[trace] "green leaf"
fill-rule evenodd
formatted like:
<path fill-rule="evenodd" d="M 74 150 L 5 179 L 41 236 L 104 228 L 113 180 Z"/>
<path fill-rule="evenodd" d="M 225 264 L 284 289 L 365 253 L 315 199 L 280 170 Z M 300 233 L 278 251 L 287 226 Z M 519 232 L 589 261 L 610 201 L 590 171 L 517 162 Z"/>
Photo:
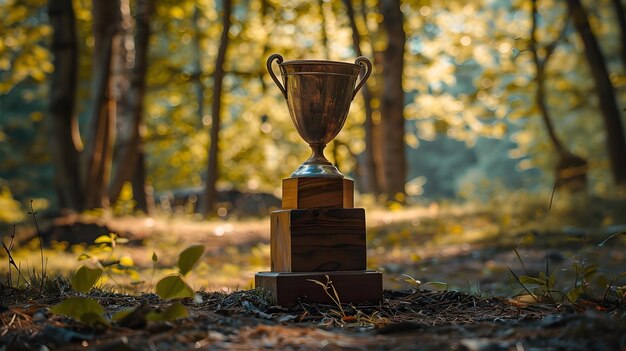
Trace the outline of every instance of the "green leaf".
<path fill-rule="evenodd" d="M 55 314 L 60 315 L 64 315 L 72 318 L 76 320 L 81 321 L 83 316 L 89 313 L 93 313 L 101 315 L 104 313 L 104 308 L 100 305 L 98 301 L 89 298 L 75 297 L 71 297 L 52 307 L 50 311 Z"/>
<path fill-rule="evenodd" d="M 429 282 L 422 284 L 425 286 L 430 286 L 437 290 L 444 290 L 448 288 L 448 283 L 443 282 L 433 281 L 434 282 Z"/>
<path fill-rule="evenodd" d="M 180 303 L 175 303 L 164 310 L 162 313 L 164 320 L 168 321 L 172 321 L 177 319 L 184 318 L 188 317 L 189 315 L 188 309 L 183 305 Z"/>
<path fill-rule="evenodd" d="M 81 266 L 71 278 L 71 285 L 73 289 L 79 292 L 87 292 L 93 287 L 100 277 L 103 271 L 99 268 L 90 268 L 85 266 Z"/>
<path fill-rule="evenodd" d="M 577 287 L 566 294 L 570 302 L 576 302 L 581 294 L 582 294 L 584 290 L 582 286 L 579 286 Z"/>
<path fill-rule="evenodd" d="M 193 289 L 185 282 L 180 274 L 174 274 L 163 277 L 157 284 L 156 287 L 156 292 L 161 298 L 166 299 L 178 298 L 193 297 L 194 293 Z"/>
<path fill-rule="evenodd" d="M 549 280 L 548 285 L 549 288 L 553 288 L 555 286 L 557 274 L 559 272 L 556 270 L 554 270 L 550 276 Z"/>
<path fill-rule="evenodd" d="M 90 326 L 101 325 L 110 326 L 110 322 L 101 314 L 99 314 L 92 312 L 87 312 L 80 317 L 80 321 Z"/>
<path fill-rule="evenodd" d="M 78 261 L 80 261 L 92 258 L 93 256 L 90 255 L 86 253 L 82 253 L 80 256 L 79 254 Z"/>
<path fill-rule="evenodd" d="M 152 258 L 151 258 L 153 263 L 156 263 L 158 259 L 157 254 L 156 256 L 156 252 L 153 251 Z"/>
<path fill-rule="evenodd" d="M 114 321 L 120 321 L 131 313 L 135 311 L 138 307 L 127 307 L 121 309 L 114 314 L 111 319 Z"/>
<path fill-rule="evenodd" d="M 545 285 L 545 280 L 543 280 L 539 278 L 527 276 L 521 276 L 520 275 L 519 280 L 522 284 L 535 284 L 541 286 Z"/>
<path fill-rule="evenodd" d="M 189 313 L 186 307 L 180 303 L 174 303 L 161 312 L 152 311 L 147 315 L 147 319 L 154 322 L 163 321 L 173 321 L 177 319 L 184 318 L 188 317 Z"/>
<path fill-rule="evenodd" d="M 186 275 L 195 265 L 198 261 L 202 255 L 204 251 L 204 245 L 192 245 L 180 253 L 178 260 L 178 266 L 181 274 Z"/>

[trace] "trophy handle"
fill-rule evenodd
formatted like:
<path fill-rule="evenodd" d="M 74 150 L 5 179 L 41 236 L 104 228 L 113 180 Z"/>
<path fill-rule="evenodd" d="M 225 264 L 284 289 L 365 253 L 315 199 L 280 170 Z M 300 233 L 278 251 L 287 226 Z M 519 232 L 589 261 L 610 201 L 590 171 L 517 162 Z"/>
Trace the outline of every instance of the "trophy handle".
<path fill-rule="evenodd" d="M 271 77 L 274 82 L 278 87 L 286 99 L 287 99 L 287 92 L 274 73 L 272 67 L 272 62 L 277 59 L 277 63 L 280 64 L 283 62 L 283 57 L 279 54 L 274 54 L 270 55 L 267 60 L 267 69 Z"/>
<path fill-rule="evenodd" d="M 372 65 L 369 59 L 363 56 L 359 56 L 354 63 L 366 68 L 365 74 L 363 76 L 361 80 L 356 87 L 353 93 L 352 99 L 355 99 L 354 98 L 358 92 L 366 82 L 370 75 L 372 70 Z"/>

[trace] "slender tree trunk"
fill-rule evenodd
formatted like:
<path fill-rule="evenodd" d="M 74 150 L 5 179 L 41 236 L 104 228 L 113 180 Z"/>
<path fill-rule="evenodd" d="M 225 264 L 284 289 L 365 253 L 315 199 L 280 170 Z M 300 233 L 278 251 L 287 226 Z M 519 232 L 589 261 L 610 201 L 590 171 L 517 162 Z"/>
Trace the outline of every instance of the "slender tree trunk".
<path fill-rule="evenodd" d="M 192 43 L 192 49 L 194 69 L 193 78 L 193 83 L 196 96 L 197 110 L 199 122 L 202 122 L 204 117 L 204 94 L 205 88 L 202 79 L 202 67 L 201 56 L 200 39 L 201 33 L 199 27 L 200 10 L 197 4 L 194 9 L 193 18 L 194 31 L 195 31 Z"/>
<path fill-rule="evenodd" d="M 109 204 L 107 191 L 112 161 L 112 153 L 115 130 L 115 117 L 116 113 L 115 104 L 111 97 L 111 66 L 115 48 L 115 37 L 120 27 L 120 4 L 118 0 L 93 0 L 93 22 L 95 46 L 94 50 L 92 96 L 92 108 L 90 125 L 86 148 L 86 172 L 84 176 L 85 192 L 85 208 L 108 208 Z"/>
<path fill-rule="evenodd" d="M 213 88 L 213 97 L 211 113 L 212 119 L 212 123 L 210 133 L 210 143 L 208 157 L 207 182 L 206 180 L 204 215 L 206 216 L 214 210 L 217 197 L 217 192 L 216 185 L 219 175 L 218 161 L 219 147 L 219 138 L 221 106 L 221 98 L 223 79 L 225 74 L 223 65 L 225 60 L 229 39 L 228 33 L 230 28 L 231 22 L 230 18 L 232 7 L 231 0 L 223 0 L 222 29 L 223 27 L 215 66 Z"/>
<path fill-rule="evenodd" d="M 137 208 L 147 213 L 152 213 L 149 196 L 150 192 L 146 190 L 145 154 L 143 140 L 143 123 L 144 101 L 146 86 L 146 75 L 148 64 L 148 55 L 150 32 L 150 22 L 153 6 L 151 0 L 138 0 L 136 6 L 136 29 L 134 41 L 134 63 L 130 77 L 130 94 L 128 116 L 130 123 L 131 135 L 119 149 L 121 155 L 117 170 L 110 189 L 110 199 L 113 203 L 117 198 L 125 182 L 131 181 L 133 188 L 133 193 Z"/>
<path fill-rule="evenodd" d="M 129 180 L 134 168 L 134 163 L 130 163 L 125 158 L 130 150 L 135 151 L 132 139 L 134 133 L 132 107 L 132 90 L 130 78 L 134 62 L 135 50 L 132 40 L 132 18 L 130 13 L 129 0 L 119 0 L 120 6 L 120 24 L 114 39 L 111 62 L 110 93 L 110 103 L 115 106 L 115 117 L 116 129 L 111 182 L 108 195 L 110 203 L 115 203 L 124 183 Z"/>
<path fill-rule="evenodd" d="M 363 124 L 365 135 L 365 143 L 363 169 L 362 173 L 365 178 L 366 185 L 368 192 L 378 195 L 380 194 L 380 185 L 377 176 L 377 170 L 378 166 L 374 157 L 373 147 L 374 143 L 373 134 L 372 108 L 371 104 L 372 98 L 367 82 L 361 90 L 364 99 L 365 115 L 365 119 Z M 357 27 L 352 0 L 343 0 L 347 10 L 347 14 L 352 31 L 353 46 L 357 56 L 362 56 L 361 45 L 361 37 Z"/>
<path fill-rule="evenodd" d="M 555 168 L 555 182 L 558 187 L 565 187 L 571 190 L 585 190 L 587 186 L 587 162 L 582 158 L 572 153 L 566 149 L 557 135 L 546 101 L 545 76 L 545 68 L 561 37 L 556 40 L 543 49 L 545 53 L 543 59 L 540 58 L 538 53 L 537 24 L 538 11 L 537 6 L 537 0 L 531 0 L 531 17 L 530 49 L 536 69 L 535 82 L 537 87 L 535 97 L 535 101 L 538 107 L 550 140 L 553 146 L 559 155 L 559 159 Z M 561 36 L 566 32 L 564 28 L 561 32 Z"/>
<path fill-rule="evenodd" d="M 616 18 L 619 25 L 620 31 L 620 35 L 621 41 L 620 54 L 622 62 L 622 69 L 626 75 L 626 11 L 623 4 L 621 0 L 612 0 Z"/>
<path fill-rule="evenodd" d="M 384 137 L 384 156 L 385 192 L 389 201 L 404 201 L 407 166 L 404 141 L 405 121 L 403 116 L 404 102 L 404 92 L 402 86 L 402 76 L 404 60 L 405 33 L 403 27 L 403 19 L 399 0 L 381 0 L 380 6 L 383 17 L 383 25 L 387 31 L 388 43 L 383 55 L 383 88 L 381 105 L 382 129 Z"/>
<path fill-rule="evenodd" d="M 617 185 L 626 185 L 626 142 L 619 109 L 616 101 L 614 88 L 610 80 L 607 67 L 599 45 L 591 29 L 587 18 L 587 14 L 579 0 L 567 0 L 570 15 L 577 30 L 584 44 L 585 48 L 584 52 L 592 74 L 596 86 L 596 90 L 599 98 L 601 112 L 607 133 L 607 147 L 611 164 L 611 169 L 614 181 Z"/>
<path fill-rule="evenodd" d="M 369 107 L 372 108 L 371 123 L 371 150 L 375 168 L 376 183 L 378 184 L 379 192 L 377 195 L 381 194 L 386 187 L 386 182 L 384 170 L 384 161 L 383 138 L 380 106 L 375 109 L 370 103 Z M 377 72 L 382 72 L 383 68 L 381 64 L 381 60 L 382 52 L 375 50 L 372 43 L 376 40 L 374 37 L 378 30 L 372 29 L 368 24 L 368 11 L 367 0 L 362 0 L 360 8 L 360 14 L 363 22 L 366 28 L 366 34 L 369 38 L 369 44 L 372 55 L 373 71 L 372 75 L 376 76 L 377 81 L 382 81 L 382 74 Z M 376 85 L 367 87 L 372 99 L 376 98 L 381 99 L 380 88 Z"/>
<path fill-rule="evenodd" d="M 78 133 L 78 127 L 74 109 L 77 83 L 78 54 L 77 49 L 75 18 L 71 0 L 50 0 L 48 11 L 53 31 L 51 50 L 54 57 L 53 62 L 55 68 L 51 80 L 49 113 L 50 145 L 55 172 L 55 184 L 58 195 L 60 208 L 77 211 L 81 211 L 83 207 L 83 202 L 80 178 L 80 167 L 78 146 L 74 142 Z"/>

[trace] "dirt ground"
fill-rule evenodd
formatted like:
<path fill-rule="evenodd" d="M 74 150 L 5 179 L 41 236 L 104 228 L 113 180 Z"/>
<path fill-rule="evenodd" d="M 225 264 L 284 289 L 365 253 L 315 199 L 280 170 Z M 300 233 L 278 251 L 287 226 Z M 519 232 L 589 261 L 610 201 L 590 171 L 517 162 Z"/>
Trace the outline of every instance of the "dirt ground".
<path fill-rule="evenodd" d="M 136 313 L 108 327 L 89 327 L 65 317 L 51 314 L 48 307 L 73 294 L 68 287 L 62 287 L 57 295 L 42 297 L 30 296 L 28 292 L 3 287 L 1 292 L 2 306 L 0 336 L 0 350 L 90 349 L 97 350 L 161 350 L 182 349 L 240 350 L 517 350 L 626 350 L 626 307 L 623 302 L 603 301 L 604 305 L 583 299 L 575 305 L 525 304 L 503 298 L 483 297 L 452 291 L 437 292 L 421 290 L 385 291 L 383 302 L 374 305 L 344 306 L 347 318 L 340 318 L 337 306 L 314 304 L 303 301 L 297 305 L 287 307 L 273 306 L 261 291 L 252 290 L 229 293 L 200 293 L 201 301 L 183 300 L 191 312 L 188 317 L 169 322 L 146 322 L 145 315 L 151 309 L 160 309 L 171 303 L 160 299 L 154 294 L 134 296 L 95 291 L 89 295 L 104 305 L 108 315 L 127 306 L 141 306 Z"/>

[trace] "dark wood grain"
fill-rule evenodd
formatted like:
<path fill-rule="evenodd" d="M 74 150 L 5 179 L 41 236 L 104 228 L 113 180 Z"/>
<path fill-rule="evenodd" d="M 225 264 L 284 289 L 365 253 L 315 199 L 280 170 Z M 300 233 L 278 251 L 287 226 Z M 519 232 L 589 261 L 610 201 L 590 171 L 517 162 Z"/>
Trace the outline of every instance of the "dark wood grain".
<path fill-rule="evenodd" d="M 365 213 L 363 209 L 319 209 L 274 211 L 271 215 L 271 252 L 272 272 L 302 272 L 362 270 L 366 269 L 366 246 Z"/>
<path fill-rule="evenodd" d="M 353 201 L 354 195 L 354 182 L 348 179 L 336 178 L 302 177 L 304 178 L 288 178 L 283 180 L 282 209 L 289 209 L 331 208 L 351 208 L 355 205 Z"/>
<path fill-rule="evenodd" d="M 327 282 L 326 275 L 329 277 L 339 296 L 342 303 L 357 303 L 370 302 L 375 303 L 382 300 L 382 273 L 374 271 L 363 271 L 358 271 L 299 273 L 269 272 L 260 272 L 255 275 L 255 286 L 269 291 L 277 304 L 285 306 L 298 303 L 299 300 L 322 303 L 333 303 L 324 291 L 323 287 L 309 280 L 315 280 L 323 283 Z"/>

